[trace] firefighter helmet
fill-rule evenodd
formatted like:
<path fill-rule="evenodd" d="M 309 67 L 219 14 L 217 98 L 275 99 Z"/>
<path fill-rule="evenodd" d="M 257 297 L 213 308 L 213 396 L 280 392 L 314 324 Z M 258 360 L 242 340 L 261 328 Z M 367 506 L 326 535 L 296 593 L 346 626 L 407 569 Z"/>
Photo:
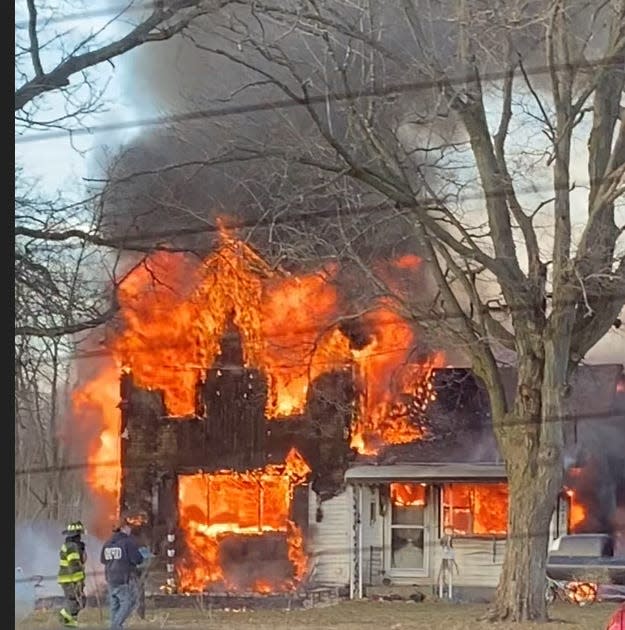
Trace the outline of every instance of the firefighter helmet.
<path fill-rule="evenodd" d="M 81 521 L 76 521 L 68 524 L 65 530 L 63 530 L 63 535 L 80 535 L 84 533 L 84 527 Z"/>

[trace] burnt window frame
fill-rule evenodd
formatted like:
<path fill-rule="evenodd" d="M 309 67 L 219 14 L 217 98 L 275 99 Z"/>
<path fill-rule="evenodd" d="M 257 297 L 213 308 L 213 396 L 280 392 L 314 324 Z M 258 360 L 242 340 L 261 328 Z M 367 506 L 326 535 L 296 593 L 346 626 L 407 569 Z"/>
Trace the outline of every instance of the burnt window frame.
<path fill-rule="evenodd" d="M 433 485 L 418 481 L 403 481 L 401 482 L 389 482 L 386 486 L 386 491 L 389 509 L 388 510 L 388 532 L 389 538 L 388 569 L 390 573 L 398 576 L 407 575 L 427 575 L 429 563 L 428 556 L 428 515 L 433 496 Z M 393 504 L 391 496 L 391 484 L 396 483 L 415 485 L 419 485 L 424 487 L 424 506 L 417 506 L 423 509 L 423 521 L 421 525 L 394 524 L 394 515 Z M 393 566 L 393 553 L 392 549 L 393 533 L 394 529 L 410 529 L 421 530 L 423 535 L 422 562 L 422 566 L 402 567 Z"/>
<path fill-rule="evenodd" d="M 469 486 L 504 486 L 508 489 L 508 483 L 505 481 L 468 481 L 459 480 L 441 483 L 439 487 L 439 536 L 442 536 L 446 527 L 445 522 L 445 518 L 447 507 L 445 500 L 445 492 L 447 487 L 456 485 Z M 452 520 L 452 537 L 458 539 L 494 539 L 503 540 L 507 539 L 509 527 L 506 518 L 506 531 L 503 533 L 499 532 L 495 533 L 478 533 L 474 532 L 474 501 L 472 496 L 470 508 L 460 507 L 454 509 L 452 505 L 452 510 L 469 510 L 470 526 L 470 532 L 464 533 L 454 529 Z"/>

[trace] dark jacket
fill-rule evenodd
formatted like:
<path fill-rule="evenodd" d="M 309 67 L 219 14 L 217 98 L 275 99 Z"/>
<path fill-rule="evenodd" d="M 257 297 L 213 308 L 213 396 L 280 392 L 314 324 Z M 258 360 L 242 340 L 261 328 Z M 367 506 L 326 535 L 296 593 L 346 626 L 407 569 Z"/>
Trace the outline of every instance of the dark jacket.
<path fill-rule="evenodd" d="M 115 533 L 104 545 L 102 549 L 100 559 L 101 563 L 105 565 L 105 577 L 108 584 L 113 587 L 119 586 L 128 583 L 137 573 L 137 566 L 142 563 L 143 557 L 135 540 L 130 536 L 120 531 Z"/>
<path fill-rule="evenodd" d="M 59 555 L 59 568 L 57 580 L 59 584 L 65 584 L 83 582 L 85 579 L 85 567 L 86 557 L 84 544 L 79 537 L 73 536 L 68 536 L 61 547 Z"/>

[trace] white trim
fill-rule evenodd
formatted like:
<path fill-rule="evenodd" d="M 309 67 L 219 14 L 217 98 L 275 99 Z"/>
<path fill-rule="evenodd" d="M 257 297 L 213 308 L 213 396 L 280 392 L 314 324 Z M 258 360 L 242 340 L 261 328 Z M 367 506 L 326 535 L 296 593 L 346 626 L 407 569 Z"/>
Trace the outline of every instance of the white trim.
<path fill-rule="evenodd" d="M 359 484 L 358 489 L 358 556 L 358 599 L 363 599 L 363 486 Z"/>
<path fill-rule="evenodd" d="M 433 483 L 446 481 L 455 482 L 467 482 L 471 481 L 488 483 L 490 481 L 506 481 L 505 467 L 501 464 L 489 463 L 433 463 L 429 464 L 361 465 L 348 469 L 345 474 L 345 480 L 349 483 L 377 483 L 408 482 L 412 481 Z"/>
<path fill-rule="evenodd" d="M 423 526 L 405 527 L 408 528 L 421 529 L 423 532 L 423 567 L 410 569 L 404 568 L 394 568 L 391 566 L 392 558 L 392 513 L 393 513 L 390 496 L 389 492 L 385 499 L 388 503 L 383 525 L 385 538 L 388 540 L 388 553 L 385 554 L 384 561 L 384 572 L 391 580 L 396 579 L 420 578 L 429 576 L 430 562 L 430 534 L 428 525 L 429 521 L 432 517 L 433 485 L 427 485 L 426 492 L 426 504 L 424 507 L 424 515 Z"/>

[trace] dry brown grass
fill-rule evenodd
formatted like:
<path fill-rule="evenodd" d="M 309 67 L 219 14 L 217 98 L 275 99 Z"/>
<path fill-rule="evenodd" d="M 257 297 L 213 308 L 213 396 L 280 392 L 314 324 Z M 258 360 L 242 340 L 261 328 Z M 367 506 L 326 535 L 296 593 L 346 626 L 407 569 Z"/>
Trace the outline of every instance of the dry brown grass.
<path fill-rule="evenodd" d="M 144 622 L 133 616 L 126 624 L 127 630 L 144 630 L 195 628 L 209 630 L 294 630 L 310 629 L 327 630 L 331 629 L 348 630 L 373 629 L 396 630 L 514 630 L 526 630 L 531 628 L 546 627 L 535 624 L 490 623 L 477 621 L 487 610 L 484 605 L 398 602 L 344 602 L 332 607 L 287 612 L 281 611 L 234 612 L 182 609 L 148 610 Z M 608 604 L 598 604 L 588 607 L 580 608 L 565 604 L 557 604 L 552 610 L 553 623 L 550 628 L 559 627 L 563 630 L 605 630 L 608 618 L 617 606 Z M 48 613 L 38 613 L 15 627 L 20 630 L 45 630 L 59 627 L 54 614 Z M 107 628 L 106 621 L 99 622 L 99 610 L 86 610 L 81 615 L 81 628 Z"/>

